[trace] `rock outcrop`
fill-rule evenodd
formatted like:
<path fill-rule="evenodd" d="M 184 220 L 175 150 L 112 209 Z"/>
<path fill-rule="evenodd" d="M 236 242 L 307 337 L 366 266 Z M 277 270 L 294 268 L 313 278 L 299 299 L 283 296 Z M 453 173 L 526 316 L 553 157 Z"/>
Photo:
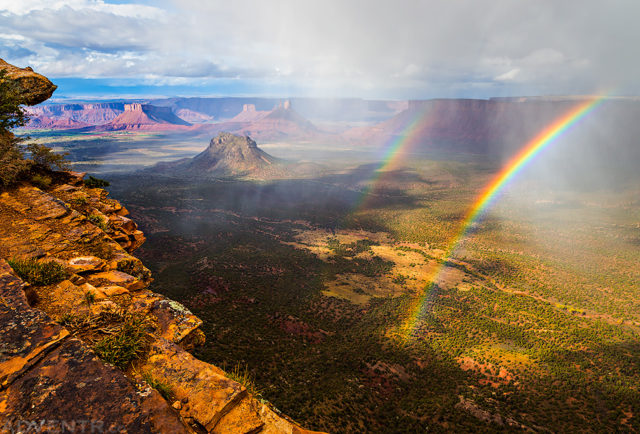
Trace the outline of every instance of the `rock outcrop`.
<path fill-rule="evenodd" d="M 133 103 L 128 104 L 124 104 L 124 111 L 109 122 L 101 125 L 84 128 L 85 131 L 108 131 L 131 130 L 164 130 L 179 129 L 190 126 L 191 124 L 178 117 L 167 107 L 157 107 L 149 104 Z"/>
<path fill-rule="evenodd" d="M 126 217 L 126 209 L 100 189 L 91 189 L 80 185 L 81 174 L 69 174 L 66 182 L 45 191 L 29 185 L 22 185 L 0 194 L 0 347 L 0 426 L 17 427 L 21 423 L 45 420 L 53 424 L 94 423 L 109 429 L 130 432 L 307 432 L 247 392 L 244 386 L 226 376 L 225 372 L 192 356 L 188 350 L 205 342 L 199 328 L 201 321 L 183 306 L 147 289 L 152 279 L 149 270 L 131 254 L 145 240 L 136 225 Z M 116 310 L 142 315 L 149 320 L 149 347 L 124 372 L 106 364 L 96 356 L 90 339 L 79 329 L 62 326 L 72 320 L 90 324 L 105 313 Z M 18 258 L 60 263 L 66 271 L 66 278 L 59 283 L 37 286 L 28 284 L 18 277 L 5 260 Z M 150 386 L 161 384 L 172 393 L 168 400 Z"/>
<path fill-rule="evenodd" d="M 247 136 L 240 136 L 230 133 L 222 132 L 212 139 L 209 145 L 204 151 L 192 158 L 180 160 L 175 162 L 159 163 L 151 169 L 146 169 L 151 173 L 190 178 L 213 178 L 234 176 L 251 177 L 259 177 L 282 176 L 291 170 L 291 166 L 259 149 L 256 142 Z"/>
<path fill-rule="evenodd" d="M 256 142 L 249 137 L 245 136 L 239 136 L 229 133 L 221 133 L 211 140 L 207 149 L 193 158 L 188 165 L 190 170 L 201 173 L 209 172 L 213 172 L 232 175 L 236 174 L 249 173 L 261 170 L 268 166 L 277 163 L 277 159 L 258 148 Z"/>
<path fill-rule="evenodd" d="M 278 104 L 271 111 L 256 111 L 254 105 L 245 105 L 242 112 L 229 121 L 217 127 L 236 134 L 256 137 L 262 140 L 279 140 L 285 138 L 308 138 L 320 135 L 320 131 L 308 120 L 295 111 L 291 106 L 290 101 L 286 100 Z"/>
<path fill-rule="evenodd" d="M 6 70 L 6 77 L 16 83 L 19 90 L 20 97 L 24 104 L 29 105 L 33 105 L 38 104 L 50 98 L 57 87 L 48 79 L 42 75 L 34 72 L 30 67 L 22 68 L 17 67 L 6 62 L 0 58 L 0 70 Z"/>
<path fill-rule="evenodd" d="M 148 289 L 152 273 L 131 253 L 146 240 L 122 205 L 109 197 L 103 189 L 85 187 L 82 173 L 56 173 L 54 182 L 45 191 L 28 184 L 19 184 L 0 193 L 0 432 L 66 432 L 195 433 L 305 433 L 309 433 L 248 392 L 245 386 L 231 379 L 220 369 L 195 358 L 188 350 L 204 343 L 205 335 L 198 329 L 203 322 L 180 304 Z M 19 83 L 25 86 L 25 102 L 41 101 L 52 90 L 35 75 Z M 36 88 L 28 88 L 34 79 Z"/>

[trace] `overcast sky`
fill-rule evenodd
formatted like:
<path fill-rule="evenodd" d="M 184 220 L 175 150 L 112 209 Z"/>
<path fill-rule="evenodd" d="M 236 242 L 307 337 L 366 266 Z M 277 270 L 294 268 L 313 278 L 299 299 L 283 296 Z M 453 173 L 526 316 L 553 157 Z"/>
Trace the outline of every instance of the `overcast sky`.
<path fill-rule="evenodd" d="M 218 95 L 337 96 L 383 98 L 479 97 L 553 94 L 585 94 L 607 92 L 622 95 L 640 95 L 640 25 L 640 0 L 441 0 L 435 1 L 313 0 L 131 0 L 0 0 L 0 57 L 19 66 L 30 66 L 50 77 L 61 87 L 55 96 L 170 95 Z"/>

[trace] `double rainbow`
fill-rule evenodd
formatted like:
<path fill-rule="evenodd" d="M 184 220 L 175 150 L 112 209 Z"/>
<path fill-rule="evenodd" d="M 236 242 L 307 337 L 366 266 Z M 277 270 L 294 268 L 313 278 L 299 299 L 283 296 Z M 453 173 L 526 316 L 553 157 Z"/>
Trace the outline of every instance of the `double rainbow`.
<path fill-rule="evenodd" d="M 530 162 L 561 135 L 566 132 L 596 107 L 606 97 L 601 96 L 591 98 L 577 105 L 561 116 L 525 145 L 504 167 L 483 190 L 460 224 L 460 228 L 450 242 L 440 263 L 432 273 L 431 283 L 425 289 L 423 294 L 415 299 L 410 308 L 408 318 L 401 328 L 405 338 L 412 335 L 422 316 L 429 308 L 434 287 L 439 283 L 447 264 L 454 254 L 459 244 L 469 235 L 470 231 L 499 196 L 506 185 Z M 362 207 L 367 197 L 371 196 L 372 191 L 379 182 L 382 175 L 397 161 L 407 147 L 417 139 L 417 132 L 423 129 L 427 117 L 425 111 L 417 111 L 397 137 L 390 143 L 375 177 L 365 190 L 356 208 Z"/>
<path fill-rule="evenodd" d="M 530 162 L 561 135 L 567 131 L 596 107 L 599 103 L 603 101 L 605 97 L 594 97 L 576 106 L 560 117 L 525 145 L 504 167 L 484 189 L 481 194 L 467 213 L 456 236 L 449 243 L 441 262 L 435 269 L 432 275 L 431 282 L 425 289 L 423 294 L 414 301 L 410 307 L 408 319 L 404 323 L 401 329 L 405 338 L 411 337 L 422 316 L 429 308 L 434 287 L 438 284 L 446 268 L 447 263 L 453 256 L 459 244 L 469 235 L 470 231 L 499 196 L 506 185 Z"/>

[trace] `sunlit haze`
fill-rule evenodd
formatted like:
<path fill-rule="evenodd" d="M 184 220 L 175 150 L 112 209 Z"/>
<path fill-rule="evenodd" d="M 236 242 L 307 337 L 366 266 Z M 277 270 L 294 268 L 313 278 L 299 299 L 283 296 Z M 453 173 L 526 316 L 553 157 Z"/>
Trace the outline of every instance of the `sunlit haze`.
<path fill-rule="evenodd" d="M 638 94 L 639 59 L 635 55 L 640 34 L 636 19 L 640 14 L 640 3 L 632 0 L 588 1 L 523 0 L 437 1 L 298 1 L 294 0 L 211 2 L 195 0 L 166 1 L 38 0 L 1 0 L 0 5 L 0 57 L 18 65 L 30 65 L 65 86 L 55 97 L 126 95 L 255 95 L 390 98 L 476 97 L 561 94 L 596 94 L 612 90 L 619 95 Z"/>

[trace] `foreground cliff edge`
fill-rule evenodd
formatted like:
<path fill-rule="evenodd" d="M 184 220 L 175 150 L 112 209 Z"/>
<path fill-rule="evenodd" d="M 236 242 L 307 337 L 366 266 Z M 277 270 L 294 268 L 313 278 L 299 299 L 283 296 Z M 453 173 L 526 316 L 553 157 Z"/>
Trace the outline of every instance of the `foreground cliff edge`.
<path fill-rule="evenodd" d="M 100 188 L 92 188 L 83 181 L 84 173 L 57 173 L 50 185 L 38 187 L 24 181 L 0 193 L 0 432 L 167 432 L 258 433 L 309 433 L 249 392 L 243 384 L 233 380 L 221 369 L 196 359 L 188 350 L 205 342 L 200 320 L 180 304 L 146 289 L 152 280 L 150 271 L 131 253 L 144 242 L 144 235 L 127 216 L 127 210 Z M 24 89 L 24 104 L 34 104 L 46 100 L 56 88 L 48 79 L 27 69 L 20 69 L 0 61 L 0 67 Z"/>

